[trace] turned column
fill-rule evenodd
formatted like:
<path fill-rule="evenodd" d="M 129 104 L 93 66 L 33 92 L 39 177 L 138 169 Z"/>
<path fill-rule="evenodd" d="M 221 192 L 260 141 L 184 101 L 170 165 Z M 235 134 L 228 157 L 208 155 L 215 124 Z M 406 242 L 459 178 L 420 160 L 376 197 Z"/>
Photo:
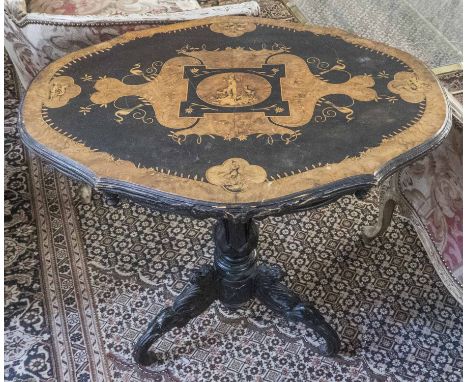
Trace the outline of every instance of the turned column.
<path fill-rule="evenodd" d="M 219 298 L 227 307 L 234 308 L 246 302 L 254 296 L 254 284 L 256 269 L 256 253 L 255 249 L 258 241 L 258 229 L 255 222 L 251 219 L 246 222 L 236 222 L 226 219 L 220 219 L 215 226 L 215 247 L 214 266 L 219 279 Z"/>

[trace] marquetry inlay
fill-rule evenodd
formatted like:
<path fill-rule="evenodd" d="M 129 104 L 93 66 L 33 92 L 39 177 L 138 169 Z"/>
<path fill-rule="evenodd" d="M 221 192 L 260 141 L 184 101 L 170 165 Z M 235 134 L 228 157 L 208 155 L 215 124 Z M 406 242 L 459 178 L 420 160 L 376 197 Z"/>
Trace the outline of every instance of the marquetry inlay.
<path fill-rule="evenodd" d="M 266 201 L 301 192 L 349 177 L 375 173 L 389 161 L 432 138 L 445 122 L 447 111 L 444 96 L 433 74 L 410 55 L 393 48 L 336 30 L 257 18 L 222 17 L 193 21 L 130 33 L 109 41 L 73 53 L 56 61 L 39 74 L 26 95 L 22 114 L 25 132 L 44 147 L 93 171 L 97 176 L 130 182 L 182 197 L 224 204 Z"/>

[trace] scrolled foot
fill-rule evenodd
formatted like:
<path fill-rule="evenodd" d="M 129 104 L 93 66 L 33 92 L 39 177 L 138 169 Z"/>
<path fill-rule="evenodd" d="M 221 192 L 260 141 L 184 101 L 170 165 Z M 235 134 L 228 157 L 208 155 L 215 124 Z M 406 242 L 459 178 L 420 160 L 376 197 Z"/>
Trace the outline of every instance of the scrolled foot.
<path fill-rule="evenodd" d="M 300 303 L 287 313 L 287 317 L 289 320 L 302 322 L 307 326 L 313 329 L 325 342 L 319 345 L 319 354 L 326 356 L 333 356 L 337 354 L 340 349 L 341 342 L 336 332 L 324 319 L 318 310 L 309 304 L 304 303 Z"/>
<path fill-rule="evenodd" d="M 293 321 L 302 322 L 308 327 L 314 330 L 320 337 L 324 339 L 325 343 L 319 346 L 319 353 L 326 356 L 333 356 L 340 350 L 340 340 L 337 334 L 329 324 L 324 319 L 318 310 L 309 304 L 302 302 L 297 294 L 288 289 L 285 285 L 280 282 L 282 278 L 282 273 L 277 267 L 259 266 L 257 276 L 255 281 L 256 291 L 256 296 L 259 300 L 276 313 L 283 316 L 287 319 Z"/>
<path fill-rule="evenodd" d="M 133 351 L 133 357 L 136 362 L 142 365 L 147 366 L 158 361 L 157 355 L 149 350 L 152 344 L 162 336 L 173 328 L 185 326 L 193 318 L 204 312 L 218 296 L 217 277 L 216 272 L 212 266 L 204 266 L 194 272 L 191 282 L 181 294 L 176 298 L 172 307 L 164 308 L 152 321 L 143 335 L 138 340 Z"/>
<path fill-rule="evenodd" d="M 133 358 L 139 365 L 148 366 L 159 361 L 157 356 L 154 352 L 150 352 L 149 350 L 152 344 L 166 332 L 170 331 L 175 326 L 171 326 L 171 323 L 177 314 L 172 307 L 163 309 L 153 321 L 149 325 L 146 331 L 138 340 L 133 351 Z"/>

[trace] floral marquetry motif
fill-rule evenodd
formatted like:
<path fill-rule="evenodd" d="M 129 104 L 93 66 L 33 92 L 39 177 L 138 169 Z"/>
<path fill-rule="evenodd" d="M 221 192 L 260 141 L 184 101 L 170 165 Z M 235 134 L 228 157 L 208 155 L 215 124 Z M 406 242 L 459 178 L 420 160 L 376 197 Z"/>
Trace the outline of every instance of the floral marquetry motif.
<path fill-rule="evenodd" d="M 200 118 L 194 127 L 178 132 L 173 132 L 169 135 L 178 143 L 184 142 L 187 135 L 206 136 L 218 136 L 226 140 L 254 135 L 272 137 L 269 142 L 276 136 L 285 137 L 297 137 L 301 132 L 290 128 L 302 127 L 311 120 L 318 100 L 332 94 L 341 94 L 360 101 L 375 101 L 378 97 L 374 88 L 375 82 L 370 75 L 351 76 L 347 81 L 335 84 L 329 82 L 311 73 L 306 62 L 301 58 L 290 53 L 288 48 L 255 50 L 242 48 L 208 51 L 204 47 L 199 49 L 179 50 L 180 57 L 166 61 L 158 76 L 149 79 L 142 85 L 130 85 L 114 78 L 102 78 L 97 81 L 95 87 L 96 93 L 91 94 L 91 100 L 96 103 L 106 105 L 124 96 L 136 96 L 146 100 L 152 105 L 156 116 L 162 125 L 170 129 L 188 125 L 194 122 L 193 118 Z M 243 60 L 238 63 L 231 58 L 234 53 L 248 58 L 248 68 Z M 191 66 L 191 57 L 199 60 L 206 65 Z M 171 106 L 161 98 L 172 95 Z M 251 124 L 252 114 L 257 114 L 256 123 Z M 178 70 L 183 70 L 183 76 L 174 77 Z M 185 56 L 187 65 L 182 68 Z M 180 111 L 174 107 L 181 104 Z M 155 97 L 158 92 L 162 97 Z M 327 72 L 338 69 L 331 68 Z"/>
<path fill-rule="evenodd" d="M 104 43 L 75 52 L 56 61 L 39 74 L 25 98 L 22 117 L 25 141 L 50 151 L 49 159 L 58 161 L 71 172 L 78 163 L 80 177 L 119 184 L 118 188 L 185 200 L 206 202 L 213 208 L 227 208 L 231 205 L 254 205 L 292 199 L 311 200 L 309 196 L 329 187 L 337 192 L 349 182 L 375 183 L 384 175 L 389 162 L 402 163 L 442 138 L 448 127 L 447 109 L 444 95 L 436 79 L 424 65 L 404 52 L 336 30 L 256 18 L 235 17 L 199 20 L 130 33 Z"/>
<path fill-rule="evenodd" d="M 223 34 L 228 37 L 239 37 L 248 32 L 253 32 L 256 28 L 256 24 L 252 22 L 241 22 L 227 22 L 215 23 L 211 24 L 211 31 Z"/>
<path fill-rule="evenodd" d="M 267 177 L 267 173 L 261 166 L 251 165 L 248 162 L 241 158 L 232 158 L 227 160 L 221 165 L 209 168 L 206 173 L 206 177 L 209 182 L 215 185 L 221 186 L 225 189 L 231 192 L 240 192 L 250 185 L 259 184 L 265 181 Z"/>
<path fill-rule="evenodd" d="M 48 86 L 43 89 L 43 93 L 48 93 L 44 97 L 44 106 L 51 108 L 57 108 L 65 106 L 69 101 L 71 99 L 79 95 L 81 91 L 80 86 L 76 85 L 74 79 L 68 76 L 59 76 L 54 78 L 49 82 Z"/>
<path fill-rule="evenodd" d="M 394 78 L 388 85 L 388 89 L 394 93 L 400 95 L 401 98 L 407 102 L 416 103 L 422 102 L 426 97 L 425 93 L 430 89 L 430 85 L 419 78 L 416 73 L 408 72 L 400 72 L 395 74 Z"/>

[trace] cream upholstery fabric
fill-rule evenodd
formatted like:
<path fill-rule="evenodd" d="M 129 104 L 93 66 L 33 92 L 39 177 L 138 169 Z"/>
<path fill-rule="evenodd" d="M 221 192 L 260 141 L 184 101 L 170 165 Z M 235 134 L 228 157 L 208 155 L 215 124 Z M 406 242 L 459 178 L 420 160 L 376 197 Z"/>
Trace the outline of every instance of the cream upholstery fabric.
<path fill-rule="evenodd" d="M 103 16 L 126 15 L 153 15 L 200 9 L 200 6 L 196 0 L 102 0 L 98 1 L 94 0 L 59 0 L 55 1 L 45 0 L 30 0 L 27 7 L 28 12 L 42 13 L 64 15 L 99 15 Z"/>
<path fill-rule="evenodd" d="M 93 0 L 38 0 L 36 4 L 31 3 L 27 6 L 25 0 L 5 0 L 4 30 L 5 47 L 15 67 L 17 75 L 23 87 L 26 88 L 39 71 L 52 61 L 71 52 L 109 39 L 131 30 L 143 29 L 169 23 L 213 16 L 236 15 L 258 16 L 260 11 L 259 5 L 254 1 L 237 4 L 188 10 L 178 9 L 177 4 L 183 7 L 193 7 L 192 0 L 187 1 L 179 0 L 104 0 L 100 2 Z M 94 14 L 76 15 L 60 14 L 65 6 L 73 3 L 79 4 L 81 12 L 91 12 L 91 7 L 96 6 L 95 10 L 104 13 Z M 160 7 L 168 7 L 173 10 L 177 8 L 177 12 L 156 14 L 147 12 L 150 2 L 154 13 Z M 36 9 L 41 3 L 44 9 L 56 10 L 58 14 L 27 12 L 26 9 Z M 118 9 L 117 13 L 110 15 L 105 12 L 113 12 Z M 136 11 L 140 6 L 140 11 L 135 14 L 130 11 Z M 112 7 L 108 4 L 113 2 Z"/>

